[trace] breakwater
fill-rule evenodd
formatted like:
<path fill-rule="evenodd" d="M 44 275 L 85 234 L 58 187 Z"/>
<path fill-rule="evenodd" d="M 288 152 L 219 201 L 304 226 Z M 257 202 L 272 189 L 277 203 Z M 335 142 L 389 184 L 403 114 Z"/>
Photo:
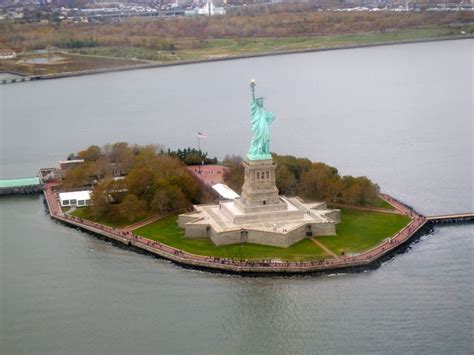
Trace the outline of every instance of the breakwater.
<path fill-rule="evenodd" d="M 431 229 L 431 222 L 436 220 L 426 218 L 409 207 L 387 195 L 380 196 L 395 207 L 401 213 L 408 215 L 412 219 L 410 223 L 392 237 L 388 238 L 375 247 L 356 255 L 345 255 L 334 258 L 300 262 L 291 262 L 276 260 L 261 260 L 257 261 L 239 260 L 197 255 L 136 235 L 129 230 L 123 230 L 110 227 L 65 214 L 61 210 L 56 194 L 51 185 L 46 185 L 44 193 L 50 216 L 60 222 L 95 234 L 148 254 L 163 258 L 185 267 L 217 272 L 252 275 L 269 275 L 282 274 L 289 275 L 311 273 L 325 273 L 349 271 L 358 271 L 375 267 L 398 250 L 407 247 L 408 242 L 425 233 Z"/>

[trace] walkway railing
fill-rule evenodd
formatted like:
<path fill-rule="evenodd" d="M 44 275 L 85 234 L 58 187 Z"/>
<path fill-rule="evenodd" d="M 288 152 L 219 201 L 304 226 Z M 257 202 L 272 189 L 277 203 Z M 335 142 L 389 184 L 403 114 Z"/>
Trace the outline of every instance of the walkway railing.
<path fill-rule="evenodd" d="M 196 267 L 238 273 L 296 273 L 324 271 L 357 267 L 369 265 L 406 242 L 430 220 L 399 201 L 387 195 L 381 195 L 385 200 L 390 203 L 401 213 L 410 216 L 411 222 L 394 235 L 373 248 L 356 255 L 341 256 L 336 258 L 296 262 L 292 261 L 264 260 L 253 261 L 249 260 L 240 260 L 207 256 L 197 255 L 139 236 L 128 230 L 122 230 L 72 216 L 62 213 L 56 194 L 49 185 L 44 191 L 51 216 L 56 219 L 117 241 L 127 245 L 136 247 L 180 264 Z"/>

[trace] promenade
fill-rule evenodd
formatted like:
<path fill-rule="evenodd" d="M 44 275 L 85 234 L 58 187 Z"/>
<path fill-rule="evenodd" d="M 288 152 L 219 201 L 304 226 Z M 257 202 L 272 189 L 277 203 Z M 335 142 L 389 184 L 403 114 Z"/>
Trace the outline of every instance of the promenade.
<path fill-rule="evenodd" d="M 149 253 L 172 261 L 183 266 L 221 272 L 243 274 L 294 274 L 328 272 L 355 269 L 367 268 L 371 265 L 407 242 L 422 228 L 429 222 L 427 218 L 395 199 L 385 194 L 381 194 L 382 198 L 396 208 L 399 213 L 409 216 L 411 220 L 409 224 L 393 236 L 386 239 L 375 247 L 359 254 L 337 256 L 332 258 L 301 262 L 290 262 L 275 260 L 264 260 L 256 261 L 240 260 L 212 257 L 192 254 L 134 234 L 130 229 L 119 229 L 110 227 L 65 214 L 62 212 L 57 195 L 53 190 L 53 186 L 46 184 L 44 193 L 51 217 L 66 224 L 75 226 L 80 228 L 116 241 L 128 246 L 136 247 Z"/>

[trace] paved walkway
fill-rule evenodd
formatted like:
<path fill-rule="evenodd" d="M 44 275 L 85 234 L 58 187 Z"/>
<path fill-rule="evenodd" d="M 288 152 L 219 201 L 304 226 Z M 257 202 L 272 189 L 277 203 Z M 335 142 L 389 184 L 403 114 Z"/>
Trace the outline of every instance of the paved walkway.
<path fill-rule="evenodd" d="M 317 240 L 313 237 L 308 238 L 315 244 L 325 251 L 327 255 L 331 256 L 335 258 L 338 258 L 338 255 L 337 255 L 329 249 L 323 244 Z"/>
<path fill-rule="evenodd" d="M 344 256 L 321 260 L 302 262 L 287 262 L 272 260 L 249 261 L 205 256 L 192 254 L 142 237 L 134 234 L 130 231 L 113 228 L 76 217 L 63 214 L 57 197 L 50 184 L 46 184 L 44 191 L 45 197 L 48 205 L 51 217 L 64 222 L 120 242 L 124 244 L 136 247 L 180 264 L 201 268 L 217 270 L 225 272 L 246 273 L 300 273 L 320 271 L 326 271 L 347 268 L 365 266 L 373 262 L 406 241 L 425 225 L 427 219 L 400 202 L 386 195 L 385 196 L 400 212 L 409 216 L 413 221 L 395 235 L 373 248 L 358 255 Z M 322 249 L 329 251 L 326 247 Z"/>
<path fill-rule="evenodd" d="M 401 214 L 401 212 L 400 211 L 396 209 L 394 210 L 382 208 L 378 208 L 364 207 L 348 205 L 344 204 L 334 203 L 329 203 L 328 205 L 336 207 L 344 208 L 348 208 L 357 210 L 366 211 L 370 211 L 386 213 L 397 214 Z"/>
<path fill-rule="evenodd" d="M 149 224 L 155 222 L 164 217 L 165 216 L 158 215 L 154 215 L 140 221 L 130 225 L 122 228 L 123 231 L 132 231 L 139 228 Z"/>

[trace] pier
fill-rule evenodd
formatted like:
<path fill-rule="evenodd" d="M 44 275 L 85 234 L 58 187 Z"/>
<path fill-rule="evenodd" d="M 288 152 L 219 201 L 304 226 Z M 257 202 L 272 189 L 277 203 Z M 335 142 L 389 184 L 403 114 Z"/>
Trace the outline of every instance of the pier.
<path fill-rule="evenodd" d="M 359 271 L 375 267 L 399 249 L 405 247 L 417 236 L 421 235 L 431 223 L 443 223 L 440 221 L 472 221 L 473 213 L 460 214 L 425 217 L 401 202 L 387 195 L 380 196 L 397 209 L 398 213 L 410 216 L 411 222 L 401 230 L 375 247 L 355 255 L 342 255 L 327 259 L 301 262 L 291 262 L 276 260 L 267 260 L 253 261 L 222 258 L 192 254 L 134 234 L 130 229 L 121 229 L 109 227 L 104 225 L 65 214 L 61 210 L 57 194 L 54 190 L 54 184 L 46 183 L 44 190 L 45 198 L 51 217 L 59 222 L 70 225 L 120 243 L 127 247 L 135 248 L 154 256 L 164 258 L 184 267 L 200 269 L 217 272 L 240 274 L 286 274 L 323 273 L 349 271 Z"/>
<path fill-rule="evenodd" d="M 28 194 L 32 194 L 39 193 L 43 190 L 43 183 L 40 177 L 36 176 L 36 177 L 23 178 L 15 179 L 6 179 L 0 180 L 0 195 Z"/>
<path fill-rule="evenodd" d="M 474 221 L 474 212 L 470 212 L 466 213 L 452 214 L 442 215 L 430 216 L 426 218 L 427 220 L 428 221 L 434 224 L 442 224 L 459 223 L 463 223 L 470 222 Z"/>

